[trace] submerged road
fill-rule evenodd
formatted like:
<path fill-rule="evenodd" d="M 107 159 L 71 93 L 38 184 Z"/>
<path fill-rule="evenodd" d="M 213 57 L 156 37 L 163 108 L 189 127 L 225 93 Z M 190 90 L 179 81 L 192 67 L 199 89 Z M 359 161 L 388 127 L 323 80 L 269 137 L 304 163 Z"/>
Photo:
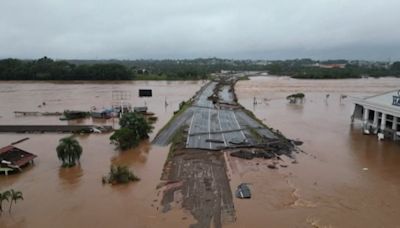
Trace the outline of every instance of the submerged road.
<path fill-rule="evenodd" d="M 189 130 L 186 144 L 186 148 L 216 149 L 219 149 L 230 145 L 230 141 L 243 141 L 247 139 L 241 128 L 233 110 L 219 109 L 215 108 L 213 102 L 207 98 L 212 95 L 216 85 L 217 85 L 216 81 L 207 85 L 195 100 L 194 105 L 192 108 L 194 113 L 189 124 Z M 232 131 L 232 132 L 218 133 L 224 131 Z M 223 97 L 229 98 L 232 96 L 227 95 Z M 233 131 L 231 130 L 239 130 L 237 131 Z"/>

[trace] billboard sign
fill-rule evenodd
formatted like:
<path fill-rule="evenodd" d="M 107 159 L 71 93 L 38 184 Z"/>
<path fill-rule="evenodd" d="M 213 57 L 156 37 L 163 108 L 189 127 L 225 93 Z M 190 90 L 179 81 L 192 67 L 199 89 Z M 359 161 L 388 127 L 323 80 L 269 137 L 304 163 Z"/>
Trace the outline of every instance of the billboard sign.
<path fill-rule="evenodd" d="M 400 106 L 400 89 L 397 93 L 398 96 L 393 96 L 393 100 L 392 105 L 396 106 Z"/>
<path fill-rule="evenodd" d="M 152 97 L 152 90 L 150 89 L 139 89 L 139 97 Z"/>

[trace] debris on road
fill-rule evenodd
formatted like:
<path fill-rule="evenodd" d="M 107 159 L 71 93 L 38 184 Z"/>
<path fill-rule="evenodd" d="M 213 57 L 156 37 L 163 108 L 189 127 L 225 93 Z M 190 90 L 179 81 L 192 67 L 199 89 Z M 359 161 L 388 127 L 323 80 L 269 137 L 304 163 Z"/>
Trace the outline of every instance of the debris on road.
<path fill-rule="evenodd" d="M 219 143 L 223 144 L 225 142 L 223 140 L 211 139 L 206 139 L 206 142 Z"/>
<path fill-rule="evenodd" d="M 250 160 L 254 158 L 254 153 L 253 153 L 249 151 L 239 150 L 240 151 L 233 152 L 230 154 L 232 157 L 236 157 Z"/>

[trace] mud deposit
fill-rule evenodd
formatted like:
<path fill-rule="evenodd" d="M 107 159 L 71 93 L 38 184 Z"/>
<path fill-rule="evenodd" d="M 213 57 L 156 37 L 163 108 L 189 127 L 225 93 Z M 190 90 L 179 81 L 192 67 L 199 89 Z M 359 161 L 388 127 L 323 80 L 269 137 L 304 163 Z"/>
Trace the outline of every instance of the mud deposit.
<path fill-rule="evenodd" d="M 171 209 L 171 204 L 180 205 L 191 213 L 198 223 L 190 225 L 194 228 L 202 228 L 213 227 L 218 228 L 235 221 L 235 211 L 227 172 L 225 154 L 231 154 L 237 157 L 246 158 L 240 154 L 257 154 L 257 157 L 275 160 L 266 166 L 271 169 L 277 169 L 278 160 L 283 160 L 278 156 L 285 155 L 289 158 L 293 158 L 292 153 L 296 148 L 288 139 L 260 123 L 252 114 L 237 103 L 233 87 L 237 80 L 235 76 L 221 77 L 216 80 L 207 84 L 188 102 L 188 107 L 181 110 L 159 134 L 153 143 L 160 143 L 171 137 L 172 145 L 163 174 L 164 186 L 162 204 L 165 212 Z M 280 167 L 288 167 L 281 163 Z M 256 147 L 259 153 L 254 153 Z"/>
<path fill-rule="evenodd" d="M 217 152 L 211 152 L 196 150 L 181 150 L 179 155 L 177 155 L 166 164 L 166 176 L 163 178 L 169 182 L 164 189 L 164 196 L 162 201 L 163 209 L 166 212 L 171 209 L 171 204 L 180 204 L 186 209 L 190 211 L 197 222 L 190 226 L 194 228 L 213 227 L 222 227 L 222 224 L 230 223 L 235 221 L 235 213 L 233 203 L 232 194 L 227 176 L 227 170 L 223 153 Z"/>

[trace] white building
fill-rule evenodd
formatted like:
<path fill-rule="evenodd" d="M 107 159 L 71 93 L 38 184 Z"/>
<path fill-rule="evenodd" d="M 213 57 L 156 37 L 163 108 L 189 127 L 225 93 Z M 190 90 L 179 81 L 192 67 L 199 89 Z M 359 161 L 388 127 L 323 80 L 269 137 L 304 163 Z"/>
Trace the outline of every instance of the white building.
<path fill-rule="evenodd" d="M 400 90 L 394 90 L 396 91 L 391 91 L 381 94 L 364 98 L 353 98 L 353 102 L 355 103 L 355 108 L 354 113 L 352 117 L 353 120 L 356 119 L 362 120 L 364 133 L 369 134 L 378 134 L 378 138 L 392 138 L 395 140 L 400 140 Z"/>

